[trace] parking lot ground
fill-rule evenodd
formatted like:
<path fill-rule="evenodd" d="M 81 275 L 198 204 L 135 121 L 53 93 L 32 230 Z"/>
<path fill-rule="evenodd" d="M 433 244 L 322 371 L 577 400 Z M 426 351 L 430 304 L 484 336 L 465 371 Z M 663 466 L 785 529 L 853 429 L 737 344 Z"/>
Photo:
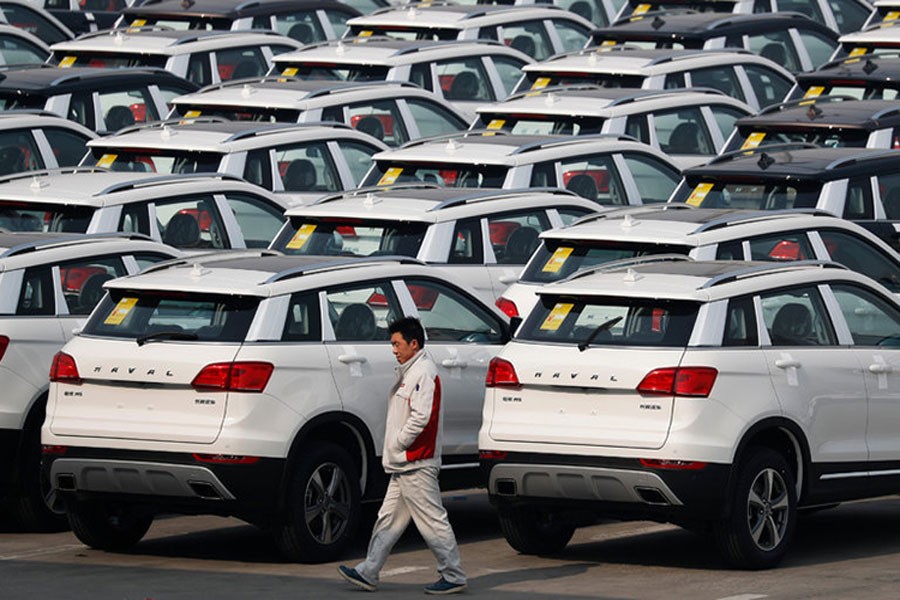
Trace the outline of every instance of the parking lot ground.
<path fill-rule="evenodd" d="M 831 599 L 858 598 L 896 600 L 900 586 L 900 499 L 894 497 L 845 505 L 802 517 L 793 549 L 781 568 L 760 572 L 735 571 L 725 565 L 707 538 L 667 524 L 608 522 L 579 530 L 565 551 L 554 557 L 519 556 L 505 543 L 483 491 L 445 495 L 446 503 L 460 543 L 464 566 L 470 577 L 469 597 L 528 600 L 557 598 L 754 600 L 761 599 Z M 72 599 L 129 600 L 280 598 L 365 598 L 338 578 L 336 564 L 306 565 L 288 563 L 279 557 L 267 534 L 237 520 L 214 517 L 170 517 L 157 520 L 144 540 L 130 553 L 116 554 L 88 549 L 69 532 L 49 534 L 0 533 L 0 600 Z M 376 598 L 421 598 L 423 585 L 435 579 L 434 559 L 412 527 L 387 562 Z M 360 535 L 344 562 L 355 564 L 364 554 L 368 533 Z"/>

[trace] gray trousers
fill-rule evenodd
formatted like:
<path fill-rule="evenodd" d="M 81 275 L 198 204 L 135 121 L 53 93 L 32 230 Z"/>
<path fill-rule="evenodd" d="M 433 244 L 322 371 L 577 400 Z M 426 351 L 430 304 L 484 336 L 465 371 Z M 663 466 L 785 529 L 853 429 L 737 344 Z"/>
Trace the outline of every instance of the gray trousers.
<path fill-rule="evenodd" d="M 455 584 L 466 583 L 466 576 L 460 565 L 460 554 L 446 511 L 442 505 L 438 479 L 439 467 L 424 467 L 409 472 L 392 474 L 383 503 L 379 511 L 370 541 L 366 559 L 354 568 L 362 577 L 371 583 L 377 583 L 380 572 L 397 540 L 402 536 L 411 519 L 437 560 L 437 570 L 444 579 Z"/>

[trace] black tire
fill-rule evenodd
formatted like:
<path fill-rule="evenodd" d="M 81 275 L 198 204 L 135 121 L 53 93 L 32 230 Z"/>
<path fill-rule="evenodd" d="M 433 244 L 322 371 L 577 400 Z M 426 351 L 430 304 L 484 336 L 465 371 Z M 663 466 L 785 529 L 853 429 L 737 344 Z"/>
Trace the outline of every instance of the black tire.
<path fill-rule="evenodd" d="M 290 560 L 307 563 L 329 562 L 338 559 L 357 533 L 361 510 L 359 476 L 350 455 L 341 447 L 327 443 L 318 443 L 301 451 L 302 455 L 297 459 L 287 493 L 283 523 L 276 533 L 276 543 L 283 554 Z"/>
<path fill-rule="evenodd" d="M 717 525 L 715 533 L 718 544 L 725 557 L 733 566 L 744 569 L 764 569 L 774 567 L 783 559 L 792 540 L 797 518 L 797 502 L 794 476 L 783 456 L 768 448 L 754 448 L 749 450 L 746 458 L 740 468 L 731 500 L 730 516 Z"/>
<path fill-rule="evenodd" d="M 45 400 L 40 400 L 33 413 L 28 419 L 23 433 L 22 444 L 16 462 L 7 503 L 10 520 L 16 528 L 24 531 L 43 532 L 61 531 L 67 528 L 67 522 L 64 511 L 51 509 L 56 503 L 50 484 L 41 469 L 41 449 L 40 430 L 44 420 L 45 410 Z"/>
<path fill-rule="evenodd" d="M 109 551 L 125 551 L 137 544 L 147 532 L 153 520 L 153 515 L 145 512 L 139 511 L 127 505 L 118 505 L 100 501 L 82 501 L 69 499 L 67 506 L 68 519 L 73 532 L 80 541 L 93 548 Z"/>
<path fill-rule="evenodd" d="M 509 545 L 522 554 L 537 555 L 555 554 L 563 550 L 573 536 L 575 529 L 573 525 L 563 522 L 557 515 L 529 507 L 503 507 L 498 509 L 498 514 L 501 530 Z"/>

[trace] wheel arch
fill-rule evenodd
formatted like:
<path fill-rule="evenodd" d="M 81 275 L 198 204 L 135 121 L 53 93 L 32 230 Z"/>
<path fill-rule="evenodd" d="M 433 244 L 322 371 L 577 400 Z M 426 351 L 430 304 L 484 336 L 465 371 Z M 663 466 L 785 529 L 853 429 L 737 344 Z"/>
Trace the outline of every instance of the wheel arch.
<path fill-rule="evenodd" d="M 772 417 L 758 422 L 749 428 L 743 435 L 736 448 L 733 461 L 733 466 L 729 480 L 729 496 L 734 489 L 739 466 L 745 460 L 749 450 L 756 447 L 762 447 L 769 448 L 784 456 L 792 470 L 795 480 L 797 502 L 808 487 L 810 456 L 808 441 L 801 427 L 792 420 L 782 417 Z"/>

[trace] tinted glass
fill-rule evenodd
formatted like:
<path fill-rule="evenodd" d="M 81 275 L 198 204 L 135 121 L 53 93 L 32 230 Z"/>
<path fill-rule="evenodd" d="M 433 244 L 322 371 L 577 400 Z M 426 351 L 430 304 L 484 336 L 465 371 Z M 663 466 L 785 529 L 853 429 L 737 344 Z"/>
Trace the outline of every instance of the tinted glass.
<path fill-rule="evenodd" d="M 271 247 L 290 255 L 350 255 L 354 256 L 399 255 L 416 257 L 427 229 L 427 224 L 392 221 L 364 220 L 338 217 L 319 220 L 294 217 L 272 243 Z"/>
<path fill-rule="evenodd" d="M 773 346 L 818 346 L 835 344 L 835 336 L 825 308 L 818 290 L 812 287 L 805 287 L 786 290 L 770 292 L 761 295 L 761 301 L 764 323 Z"/>

